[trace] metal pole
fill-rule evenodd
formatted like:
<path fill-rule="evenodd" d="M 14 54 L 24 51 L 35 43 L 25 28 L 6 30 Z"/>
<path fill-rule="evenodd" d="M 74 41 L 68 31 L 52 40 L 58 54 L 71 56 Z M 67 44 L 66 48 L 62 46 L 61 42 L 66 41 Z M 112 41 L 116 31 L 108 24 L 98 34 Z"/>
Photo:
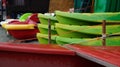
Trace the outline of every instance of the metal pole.
<path fill-rule="evenodd" d="M 51 21 L 49 17 L 48 22 L 48 44 L 51 44 Z"/>
<path fill-rule="evenodd" d="M 102 25 L 102 45 L 105 46 L 106 46 L 106 22 L 107 21 L 103 20 Z"/>

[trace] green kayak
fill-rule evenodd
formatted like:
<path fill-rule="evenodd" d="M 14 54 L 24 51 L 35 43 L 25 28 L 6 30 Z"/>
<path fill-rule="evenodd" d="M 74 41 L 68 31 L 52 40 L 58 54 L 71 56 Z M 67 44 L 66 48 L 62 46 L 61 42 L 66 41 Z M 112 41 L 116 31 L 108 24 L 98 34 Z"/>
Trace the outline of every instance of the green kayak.
<path fill-rule="evenodd" d="M 56 39 L 57 44 L 61 45 L 70 44 L 77 44 L 87 46 L 102 46 L 102 39 L 100 38 L 94 38 L 90 39 L 82 38 L 83 39 L 79 38 L 69 38 L 57 36 Z M 110 37 L 106 38 L 106 46 L 120 46 L 120 36 L 116 36 L 114 37 Z"/>
<path fill-rule="evenodd" d="M 102 20 L 106 20 L 106 23 L 109 24 L 114 24 L 118 23 L 116 24 L 120 23 L 120 12 L 112 13 L 72 13 L 66 12 L 56 11 L 56 17 L 59 22 L 60 23 L 64 24 L 79 25 L 93 25 L 100 24 L 104 21 Z"/>
<path fill-rule="evenodd" d="M 89 26 L 83 26 L 73 25 L 69 25 L 57 23 L 55 25 L 56 30 L 59 35 L 60 36 L 64 37 L 77 38 L 90 38 L 101 37 L 102 35 L 102 26 L 101 25 Z M 106 33 L 107 35 L 120 34 L 120 25 L 107 25 L 106 28 Z"/>
<path fill-rule="evenodd" d="M 19 20 L 23 22 L 27 20 L 30 15 L 31 17 L 32 13 L 26 13 L 22 15 L 19 19 Z"/>
<path fill-rule="evenodd" d="M 83 42 L 89 39 L 86 38 L 82 39 L 84 38 L 79 39 L 81 38 L 70 38 L 57 36 L 56 39 L 56 43 L 60 45 L 71 44 L 80 44 L 78 43 Z"/>
<path fill-rule="evenodd" d="M 39 12 L 38 16 L 39 20 L 41 23 L 42 24 L 47 24 L 48 26 L 48 19 L 50 19 L 51 25 L 54 25 L 54 23 L 58 23 L 57 19 L 55 19 L 57 18 L 52 16 L 41 14 Z"/>
<path fill-rule="evenodd" d="M 92 46 L 102 46 L 102 39 L 100 38 L 93 38 L 95 39 L 87 40 L 85 41 L 87 42 L 80 42 L 79 44 L 83 45 Z M 120 36 L 115 36 L 117 37 L 110 37 L 106 38 L 106 46 L 120 46 Z"/>
<path fill-rule="evenodd" d="M 38 24 L 38 28 L 40 32 L 40 33 L 44 34 L 48 34 L 48 25 L 42 24 Z M 52 35 L 57 34 L 57 33 L 54 26 L 52 24 L 51 27 L 51 33 Z"/>
<path fill-rule="evenodd" d="M 48 35 L 45 34 L 37 33 L 37 35 L 36 35 L 38 40 L 40 44 L 48 44 Z M 56 36 L 55 35 L 53 36 L 52 34 L 51 39 L 51 44 L 56 44 Z"/>

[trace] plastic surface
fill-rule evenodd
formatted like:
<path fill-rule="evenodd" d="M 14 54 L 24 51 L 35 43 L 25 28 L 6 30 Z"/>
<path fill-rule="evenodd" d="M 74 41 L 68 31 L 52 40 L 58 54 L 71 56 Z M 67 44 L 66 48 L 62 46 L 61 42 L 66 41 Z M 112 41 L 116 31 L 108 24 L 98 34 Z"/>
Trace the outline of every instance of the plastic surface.
<path fill-rule="evenodd" d="M 2 27 L 8 30 L 28 30 L 26 29 L 30 30 L 28 29 L 34 29 L 34 25 L 32 24 L 4 24 Z"/>
<path fill-rule="evenodd" d="M 86 66 L 94 67 L 105 67 L 101 65 L 94 62 L 92 62 L 84 58 L 80 57 L 75 54 L 76 53 L 72 51 L 65 48 L 61 47 L 57 45 L 52 45 L 48 44 L 50 45 L 34 44 L 26 44 L 20 43 L 22 44 L 16 43 L 18 44 L 12 43 L 0 43 L 0 67 L 88 67 Z"/>
<path fill-rule="evenodd" d="M 22 15 L 19 19 L 19 20 L 23 22 L 27 20 L 32 14 L 33 13 L 26 13 Z"/>
<path fill-rule="evenodd" d="M 26 21 L 21 21 L 17 20 L 10 21 L 6 24 L 1 25 L 6 29 L 7 29 L 8 33 L 14 37 L 14 38 L 19 39 L 23 39 L 36 38 L 36 33 L 40 32 L 39 31 L 37 28 L 37 24 L 39 20 L 38 21 L 37 14 L 25 13 L 27 14 L 24 14 L 21 18 L 21 20 L 23 19 Z"/>
<path fill-rule="evenodd" d="M 57 36 L 56 39 L 56 43 L 60 45 L 73 44 L 80 44 L 80 42 L 86 42 L 84 41 L 91 39 L 89 38 L 73 38 L 63 37 Z"/>
<path fill-rule="evenodd" d="M 42 14 L 38 14 L 39 22 L 40 20 L 41 24 L 47 24 L 48 26 L 48 19 L 50 19 L 51 25 L 55 25 L 54 24 L 59 22 L 57 21 L 56 17 L 47 15 Z"/>
<path fill-rule="evenodd" d="M 120 55 L 119 57 L 120 53 L 120 46 L 113 46 L 115 47 L 111 46 L 113 47 L 109 46 L 110 47 L 106 46 L 108 47 L 103 46 L 99 47 L 95 47 L 91 46 L 93 47 L 88 46 L 84 46 L 74 45 L 69 45 L 68 47 L 72 49 L 76 52 L 78 52 L 76 53 L 80 56 L 84 56 L 83 57 L 88 59 L 97 63 L 99 63 L 107 67 L 119 67 L 120 65 Z"/>
<path fill-rule="evenodd" d="M 40 32 L 39 31 L 39 30 L 35 28 L 35 29 L 22 30 L 8 30 L 9 34 L 13 36 L 14 38 L 19 39 L 23 39 L 36 38 L 36 33 Z"/>
<path fill-rule="evenodd" d="M 57 36 L 56 39 L 57 44 L 63 45 L 70 44 L 76 44 L 84 46 L 102 46 L 102 38 L 97 38 L 99 37 L 95 38 L 90 38 L 92 39 L 88 38 L 70 38 Z M 116 37 L 118 36 L 114 37 L 107 37 L 106 40 L 106 46 L 120 46 L 120 36 Z"/>
<path fill-rule="evenodd" d="M 101 37 L 102 35 L 102 25 L 90 26 L 86 26 L 72 25 L 63 24 L 57 23 L 55 26 L 56 30 L 59 35 L 60 36 L 64 37 L 79 38 L 92 38 Z M 118 33 L 119 35 L 120 30 L 119 32 L 120 28 L 120 25 L 106 25 L 106 35 L 109 35 Z"/>
<path fill-rule="evenodd" d="M 48 39 L 49 41 L 48 36 L 48 34 L 37 33 L 37 35 L 36 36 L 40 44 L 48 44 Z M 56 35 L 51 35 L 51 44 L 56 44 Z"/>
<path fill-rule="evenodd" d="M 48 25 L 43 24 L 39 24 L 37 25 L 39 30 L 42 34 L 48 34 Z M 51 25 L 51 34 L 53 35 L 57 34 L 56 29 L 55 31 L 55 26 L 53 25 Z"/>
<path fill-rule="evenodd" d="M 102 38 L 93 38 L 95 39 L 87 40 L 85 42 L 81 42 L 78 44 L 89 46 L 102 46 Z M 107 37 L 106 40 L 106 46 L 120 46 L 120 36 L 115 36 L 111 37 Z"/>
<path fill-rule="evenodd" d="M 108 21 L 105 23 L 109 24 L 113 24 L 120 23 L 120 13 L 119 12 L 113 13 L 72 13 L 66 12 L 56 11 L 56 17 L 59 22 L 60 23 L 64 24 L 79 25 L 93 25 L 102 24 L 103 20 L 104 20 Z"/>
<path fill-rule="evenodd" d="M 27 20 L 29 20 L 29 19 L 37 23 L 38 22 L 40 22 L 38 17 L 38 13 L 33 13 L 33 14 L 29 16 Z"/>
<path fill-rule="evenodd" d="M 51 44 L 46 45 L 42 44 L 34 44 L 30 43 L 32 44 L 22 43 L 11 43 L 7 42 L 9 43 L 0 42 L 1 46 L 0 44 L 0 50 L 12 51 L 23 52 L 30 53 L 43 54 L 51 54 L 55 55 L 53 54 L 62 55 L 70 55 L 74 56 L 76 54 L 74 52 L 65 48 L 61 47 L 58 45 L 51 45 L 53 44 L 49 45 Z"/>

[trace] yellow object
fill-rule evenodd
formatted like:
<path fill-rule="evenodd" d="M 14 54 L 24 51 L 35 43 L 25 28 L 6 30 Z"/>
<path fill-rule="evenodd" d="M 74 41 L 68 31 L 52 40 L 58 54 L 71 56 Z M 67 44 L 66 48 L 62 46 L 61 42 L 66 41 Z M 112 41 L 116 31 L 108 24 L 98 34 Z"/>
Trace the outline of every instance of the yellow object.
<path fill-rule="evenodd" d="M 2 23 L 2 27 L 8 30 L 23 30 L 30 29 L 34 29 L 34 24 L 8 24 L 4 23 L 3 25 Z"/>
<path fill-rule="evenodd" d="M 5 28 L 5 25 L 8 23 L 5 23 L 1 24 L 2 27 Z"/>

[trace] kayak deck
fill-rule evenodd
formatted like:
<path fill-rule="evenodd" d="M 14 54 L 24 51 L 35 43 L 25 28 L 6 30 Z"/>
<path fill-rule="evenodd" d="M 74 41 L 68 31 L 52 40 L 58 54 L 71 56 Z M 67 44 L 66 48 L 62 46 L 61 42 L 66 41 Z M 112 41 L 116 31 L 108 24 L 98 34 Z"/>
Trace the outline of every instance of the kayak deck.
<path fill-rule="evenodd" d="M 80 67 L 80 66 L 84 67 L 88 66 L 95 67 L 102 67 L 111 65 L 112 66 L 120 66 L 119 62 L 120 60 L 120 56 L 119 58 L 120 52 L 120 47 L 105 47 L 104 49 L 101 47 L 95 47 L 79 46 L 75 45 L 71 46 L 72 45 L 65 45 L 70 48 L 69 49 L 62 47 L 58 45 L 47 45 L 37 44 L 15 43 L 6 43 L 0 42 L 1 46 L 0 44 L 0 63 L 1 67 L 10 67 L 8 66 L 17 67 L 15 66 L 20 67 L 40 67 L 38 66 L 47 67 L 76 67 L 76 66 Z M 94 60 L 96 61 L 93 61 Z"/>
<path fill-rule="evenodd" d="M 115 65 L 120 66 L 120 55 L 119 57 L 120 53 L 120 47 L 118 46 L 106 46 L 108 47 L 102 46 L 93 46 L 95 47 L 91 46 L 85 46 L 73 45 L 69 45 L 66 47 L 68 47 L 76 52 L 78 55 L 88 59 L 95 62 L 105 66 L 109 66 L 107 67 L 111 66 L 115 67 Z"/>

